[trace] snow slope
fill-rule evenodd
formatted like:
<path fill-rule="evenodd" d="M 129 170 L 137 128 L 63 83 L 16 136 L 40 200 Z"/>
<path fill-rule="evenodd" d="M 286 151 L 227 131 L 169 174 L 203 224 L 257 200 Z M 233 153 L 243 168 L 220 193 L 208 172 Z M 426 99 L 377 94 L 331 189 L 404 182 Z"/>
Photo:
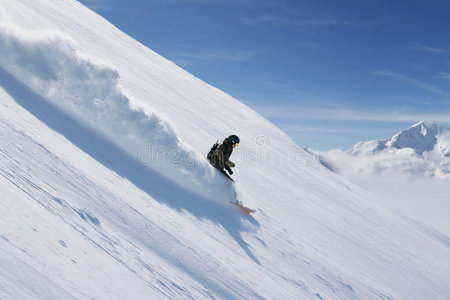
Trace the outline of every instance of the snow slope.
<path fill-rule="evenodd" d="M 203 298 L 244 299 L 448 299 L 450 295 L 450 242 L 447 237 L 376 205 L 373 196 L 346 181 L 322 166 L 313 155 L 293 143 L 285 134 L 240 102 L 194 77 L 140 44 L 76 1 L 36 0 L 0 1 L 0 224 L 0 299 L 80 299 L 84 298 L 111 299 Z M 234 153 L 236 187 L 232 185 L 213 170 L 203 158 L 212 143 L 232 133 L 241 136 L 241 143 Z M 258 209 L 253 218 L 245 216 L 229 203 L 235 191 L 245 204 Z"/>

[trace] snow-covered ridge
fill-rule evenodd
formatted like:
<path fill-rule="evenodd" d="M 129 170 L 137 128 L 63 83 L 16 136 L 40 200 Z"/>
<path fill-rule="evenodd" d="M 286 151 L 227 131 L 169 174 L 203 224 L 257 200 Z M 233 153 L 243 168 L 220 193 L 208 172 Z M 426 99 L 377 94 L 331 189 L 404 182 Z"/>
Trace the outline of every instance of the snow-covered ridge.
<path fill-rule="evenodd" d="M 69 117 L 74 117 L 85 126 L 104 137 L 143 164 L 168 177 L 195 192 L 200 192 L 209 197 L 215 194 L 217 190 L 208 190 L 210 184 L 223 186 L 222 191 L 232 197 L 233 193 L 225 184 L 223 178 L 217 177 L 205 160 L 197 156 L 181 142 L 171 124 L 148 106 L 134 107 L 119 82 L 120 77 L 117 69 L 83 53 L 70 38 L 60 33 L 47 30 L 43 31 L 26 31 L 13 26 L 1 25 L 0 30 L 0 68 L 12 76 L 23 85 L 28 87 L 45 101 L 54 106 Z"/>
<path fill-rule="evenodd" d="M 381 202 L 388 206 L 393 207 L 412 217 L 445 233 L 450 234 L 450 223 L 448 217 L 449 204 L 448 197 L 448 189 L 450 177 L 450 130 L 435 123 L 422 121 L 386 139 L 357 143 L 353 148 L 346 152 L 339 150 L 335 150 L 318 153 L 324 165 L 337 173 L 380 196 Z"/>
<path fill-rule="evenodd" d="M 347 153 L 358 167 L 359 171 L 355 169 L 356 172 L 365 172 L 377 174 L 382 174 L 388 172 L 404 172 L 412 176 L 439 177 L 448 177 L 450 174 L 450 130 L 431 122 L 421 121 L 387 139 L 364 142 L 360 142 L 356 144 Z M 337 169 L 340 169 L 338 159 L 335 163 Z M 360 160 L 364 160 L 359 165 L 355 162 Z"/>
<path fill-rule="evenodd" d="M 409 148 L 420 155 L 427 151 L 432 151 L 436 145 L 440 146 L 440 144 L 447 145 L 448 142 L 446 137 L 448 134 L 449 129 L 440 126 L 434 123 L 426 121 L 421 121 L 385 140 L 380 140 L 357 143 L 348 153 L 353 155 L 374 154 L 386 149 L 404 149 Z M 441 150 L 444 155 L 448 154 L 445 147 L 438 148 Z"/>
<path fill-rule="evenodd" d="M 421 121 L 385 140 L 376 140 L 364 142 L 359 142 L 352 147 L 346 154 L 335 151 L 327 153 L 323 153 L 324 160 L 336 171 L 342 174 L 358 173 L 375 174 L 395 173 L 402 172 L 414 177 L 449 177 L 450 173 L 450 130 L 431 122 Z"/>
<path fill-rule="evenodd" d="M 422 121 L 399 133 L 395 135 L 386 142 L 386 146 L 396 148 L 398 149 L 403 148 L 410 148 L 414 149 L 417 153 L 421 154 L 425 151 L 429 151 L 433 150 L 437 141 L 437 137 L 441 131 L 438 125 L 434 124 L 434 123 Z"/>

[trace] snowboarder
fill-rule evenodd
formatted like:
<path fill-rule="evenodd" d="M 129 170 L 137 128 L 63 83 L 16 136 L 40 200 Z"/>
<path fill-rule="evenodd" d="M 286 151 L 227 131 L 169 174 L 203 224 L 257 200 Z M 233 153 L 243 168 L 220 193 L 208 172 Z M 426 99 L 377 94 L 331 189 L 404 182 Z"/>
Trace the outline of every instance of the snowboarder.
<path fill-rule="evenodd" d="M 234 135 L 230 135 L 221 143 L 217 142 L 213 145 L 208 154 L 207 158 L 214 167 L 215 167 L 223 174 L 233 182 L 235 181 L 229 176 L 233 174 L 231 168 L 235 167 L 235 164 L 229 160 L 233 150 L 240 142 L 239 136 Z M 246 207 L 237 198 L 233 201 L 230 201 L 233 205 L 238 206 L 242 212 L 248 215 L 255 212 L 256 210 Z M 225 172 L 226 170 L 228 171 L 229 175 Z"/>
<path fill-rule="evenodd" d="M 208 153 L 207 157 L 211 164 L 230 179 L 229 175 L 225 173 L 224 169 L 226 169 L 230 175 L 234 174 L 231 168 L 235 167 L 235 164 L 229 160 L 233 150 L 239 144 L 240 140 L 238 136 L 234 135 L 230 135 L 221 143 L 216 142 Z"/>

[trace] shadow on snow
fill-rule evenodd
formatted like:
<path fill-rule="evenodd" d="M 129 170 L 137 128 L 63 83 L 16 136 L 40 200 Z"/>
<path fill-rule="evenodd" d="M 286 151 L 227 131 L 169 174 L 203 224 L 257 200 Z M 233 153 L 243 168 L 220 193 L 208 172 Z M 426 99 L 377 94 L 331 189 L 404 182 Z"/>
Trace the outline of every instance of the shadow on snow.
<path fill-rule="evenodd" d="M 239 209 L 215 202 L 193 193 L 148 167 L 144 166 L 136 159 L 97 133 L 93 130 L 51 104 L 43 97 L 34 92 L 27 86 L 21 83 L 5 70 L 0 67 L 0 82 L 3 87 L 15 100 L 21 106 L 52 129 L 60 133 L 80 149 L 105 166 L 119 175 L 129 180 L 136 186 L 156 200 L 169 206 L 179 211 L 185 210 L 200 219 L 208 219 L 224 228 L 255 263 L 260 264 L 259 260 L 255 257 L 242 237 L 241 233 L 249 230 L 244 224 L 244 219 L 258 228 L 259 224 L 253 217 L 242 214 Z M 228 203 L 228 199 L 224 199 L 224 203 Z"/>

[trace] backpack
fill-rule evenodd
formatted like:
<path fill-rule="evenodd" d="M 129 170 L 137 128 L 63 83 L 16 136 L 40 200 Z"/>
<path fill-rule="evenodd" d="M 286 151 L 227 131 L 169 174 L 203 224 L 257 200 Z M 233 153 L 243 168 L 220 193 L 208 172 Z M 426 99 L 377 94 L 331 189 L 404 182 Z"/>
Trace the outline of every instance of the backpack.
<path fill-rule="evenodd" d="M 216 142 L 212 147 L 207 155 L 207 159 L 211 162 L 212 162 L 213 156 L 213 155 L 215 151 L 219 145 L 219 143 L 217 140 Z"/>

